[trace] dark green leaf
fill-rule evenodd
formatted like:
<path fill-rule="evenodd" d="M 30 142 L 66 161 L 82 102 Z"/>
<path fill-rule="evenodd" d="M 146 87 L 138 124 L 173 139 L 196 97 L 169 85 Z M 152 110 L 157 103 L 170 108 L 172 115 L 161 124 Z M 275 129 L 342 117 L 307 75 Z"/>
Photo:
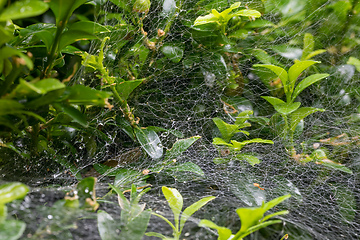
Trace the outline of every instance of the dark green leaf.
<path fill-rule="evenodd" d="M 107 99 L 113 94 L 111 92 L 99 91 L 83 85 L 75 85 L 71 87 L 69 87 L 69 94 L 67 98 L 67 102 L 78 105 L 92 105 L 103 106 L 107 103 Z"/>
<path fill-rule="evenodd" d="M 76 122 L 80 124 L 84 127 L 86 127 L 88 126 L 88 122 L 87 121 L 86 116 L 77 109 L 72 106 L 64 104 L 57 104 L 55 105 L 59 107 L 68 115 Z"/>
<path fill-rule="evenodd" d="M 51 9 L 53 12 L 56 18 L 56 25 L 59 26 L 59 24 L 66 24 L 68 20 L 73 13 L 75 9 L 76 9 L 80 6 L 90 0 L 75 0 L 71 1 L 67 0 L 51 0 L 49 4 Z"/>
<path fill-rule="evenodd" d="M 136 88 L 144 81 L 142 80 L 133 80 L 129 81 L 124 81 L 116 84 L 116 89 L 118 93 L 123 100 L 127 100 L 129 96 L 135 88 Z"/>

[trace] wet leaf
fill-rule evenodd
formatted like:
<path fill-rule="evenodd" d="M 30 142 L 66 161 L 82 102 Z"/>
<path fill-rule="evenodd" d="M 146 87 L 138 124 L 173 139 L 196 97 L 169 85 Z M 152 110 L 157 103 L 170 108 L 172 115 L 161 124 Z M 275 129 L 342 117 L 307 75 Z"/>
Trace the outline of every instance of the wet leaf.
<path fill-rule="evenodd" d="M 155 131 L 146 129 L 142 129 L 137 127 L 134 130 L 135 135 L 141 146 L 147 153 L 150 157 L 154 159 L 158 159 L 162 157 L 163 153 L 163 147 L 159 138 Z"/>
<path fill-rule="evenodd" d="M 191 138 L 177 140 L 173 145 L 172 148 L 167 150 L 165 156 L 165 160 L 170 160 L 175 159 L 179 156 L 185 151 L 196 141 L 202 137 L 199 136 L 192 136 L 194 137 L 189 137 Z"/>
<path fill-rule="evenodd" d="M 24 231 L 26 227 L 26 224 L 23 222 L 15 220 L 8 220 L 0 224 L 0 230 L 1 234 L 0 239 L 5 240 L 16 240 L 20 238 L 23 234 Z"/>
<path fill-rule="evenodd" d="M 25 18 L 27 18 L 39 15 L 43 13 L 49 8 L 48 4 L 42 1 L 38 0 L 22 0 L 11 4 L 11 5 L 3 10 L 0 15 L 0 22 L 4 22 L 11 19 L 11 20 L 15 20 Z"/>
<path fill-rule="evenodd" d="M 173 62 L 176 63 L 180 62 L 180 61 L 183 57 L 184 52 L 183 48 L 182 48 L 178 46 L 168 45 L 164 45 L 161 49 L 162 53 L 169 59 Z"/>
<path fill-rule="evenodd" d="M 176 172 L 181 171 L 191 172 L 199 175 L 204 176 L 204 173 L 201 168 L 197 165 L 191 162 L 185 162 L 187 163 L 179 164 L 177 165 L 172 167 L 168 167 L 167 170 L 176 171 Z"/>
<path fill-rule="evenodd" d="M 117 225 L 113 218 L 106 212 L 102 210 L 99 210 L 97 213 L 97 223 L 99 234 L 102 240 L 111 240 L 118 239 L 118 235 L 116 231 Z"/>

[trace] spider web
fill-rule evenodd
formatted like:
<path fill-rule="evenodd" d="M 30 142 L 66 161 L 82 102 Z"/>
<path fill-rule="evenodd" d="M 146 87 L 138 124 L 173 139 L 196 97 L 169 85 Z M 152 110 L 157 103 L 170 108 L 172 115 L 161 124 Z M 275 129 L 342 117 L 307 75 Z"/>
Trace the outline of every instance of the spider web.
<path fill-rule="evenodd" d="M 179 10 L 172 0 L 153 0 L 148 14 L 144 19 L 144 30 L 150 40 L 157 39 L 158 29 L 164 30 L 170 19 L 174 16 L 170 31 L 160 46 L 173 45 L 180 46 L 184 51 L 180 62 L 173 62 L 160 50 L 155 53 L 153 62 L 146 69 L 136 63 L 144 61 L 142 54 L 152 52 L 144 48 L 142 39 L 135 39 L 136 43 L 123 55 L 116 72 L 125 79 L 148 77 L 148 81 L 140 86 L 132 95 L 129 105 L 134 108 L 134 115 L 140 117 L 142 126 L 155 126 L 181 131 L 186 137 L 198 135 L 203 137 L 176 161 L 183 162 L 190 160 L 200 166 L 205 173 L 205 177 L 201 178 L 194 176 L 190 179 L 179 173 L 175 174 L 175 183 L 157 176 L 155 182 L 175 187 L 183 194 L 185 203 L 190 203 L 210 194 L 219 197 L 193 218 L 207 218 L 222 226 L 227 226 L 236 231 L 240 224 L 235 212 L 235 208 L 255 206 L 289 192 L 293 197 L 279 208 L 290 210 L 289 214 L 282 217 L 284 223 L 253 234 L 249 239 L 279 239 L 288 232 L 290 239 L 358 239 L 360 232 L 358 204 L 360 194 L 357 174 L 359 163 L 358 137 L 359 133 L 359 74 L 353 65 L 345 64 L 350 56 L 358 57 L 358 19 L 354 8 L 348 10 L 352 18 L 339 13 L 338 7 L 351 5 L 351 1 L 299 1 L 295 0 L 265 1 L 263 10 L 261 1 L 246 1 L 241 4 L 263 12 L 261 19 L 269 22 L 269 27 L 263 27 L 249 32 L 244 39 L 236 39 L 236 47 L 241 50 L 230 57 L 213 48 L 200 45 L 191 28 L 196 17 L 208 14 L 211 9 L 224 10 L 224 2 L 230 6 L 234 1 L 203 1 L 183 0 Z M 313 58 L 322 62 L 312 70 L 321 73 L 330 73 L 329 77 L 310 87 L 299 96 L 302 106 L 325 108 L 326 112 L 313 114 L 305 119 L 303 132 L 296 140 L 298 153 L 308 153 L 320 146 L 326 150 L 331 160 L 344 164 L 352 170 L 353 175 L 312 163 L 298 164 L 289 158 L 280 138 L 275 134 L 271 134 L 266 126 L 253 122 L 249 138 L 261 137 L 274 140 L 275 144 L 270 146 L 258 144 L 249 145 L 244 151 L 257 153 L 262 162 L 254 166 L 241 162 L 232 161 L 226 165 L 216 165 L 211 161 L 220 155 L 210 142 L 219 134 L 211 119 L 218 116 L 226 122 L 233 123 L 235 115 L 230 111 L 254 110 L 254 117 L 271 117 L 274 111 L 260 96 L 269 96 L 280 89 L 271 88 L 270 80 L 258 69 L 251 66 L 261 62 L 258 52 L 263 49 L 273 64 L 279 63 L 287 70 L 295 59 L 301 58 L 304 33 L 313 33 L 315 41 L 315 49 L 327 49 L 324 53 Z M 107 64 L 112 67 L 116 56 L 133 32 L 124 10 L 109 1 L 104 6 L 98 18 L 99 22 L 118 27 L 111 35 L 111 42 L 107 47 Z M 239 92 L 228 90 L 234 65 L 231 59 L 235 59 L 244 80 L 244 88 Z M 185 239 L 215 239 L 215 235 L 198 228 L 193 223 L 193 232 Z M 160 136 L 164 147 L 169 148 L 176 139 L 170 134 L 165 133 Z M 149 228 L 153 230 L 164 229 L 162 223 L 152 219 Z M 161 207 L 164 215 L 172 216 L 165 207 L 149 199 L 148 205 Z M 117 154 L 129 150 L 116 144 L 115 150 Z M 155 160 L 149 160 L 138 169 L 149 168 Z M 110 153 L 106 151 L 93 159 L 100 159 Z M 131 69 L 137 76 L 130 74 L 123 69 Z M 257 183 L 265 190 L 255 187 L 253 183 Z"/>

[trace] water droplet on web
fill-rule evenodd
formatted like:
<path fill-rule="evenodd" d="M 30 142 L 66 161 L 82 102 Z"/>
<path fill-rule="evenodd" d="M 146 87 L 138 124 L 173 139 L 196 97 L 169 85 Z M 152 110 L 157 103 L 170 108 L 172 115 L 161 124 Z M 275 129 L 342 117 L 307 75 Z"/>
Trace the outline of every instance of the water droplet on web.
<path fill-rule="evenodd" d="M 47 218 L 51 220 L 52 218 L 53 220 L 53 216 L 52 215 L 48 215 Z"/>

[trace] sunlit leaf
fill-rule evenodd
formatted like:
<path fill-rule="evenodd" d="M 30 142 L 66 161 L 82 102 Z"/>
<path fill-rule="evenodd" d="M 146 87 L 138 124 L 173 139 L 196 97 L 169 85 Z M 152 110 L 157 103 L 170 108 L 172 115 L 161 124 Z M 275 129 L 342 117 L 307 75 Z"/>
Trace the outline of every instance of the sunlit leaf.
<path fill-rule="evenodd" d="M 11 182 L 13 183 L 9 183 L 0 185 L 0 205 L 3 204 L 4 204 L 14 201 L 12 200 L 20 199 L 25 197 L 29 190 L 29 189 L 26 185 L 19 182 Z"/>
<path fill-rule="evenodd" d="M 229 240 L 232 235 L 232 234 L 231 230 L 225 227 L 221 227 L 210 221 L 205 219 L 204 219 L 200 221 L 199 226 L 202 227 L 206 227 L 214 229 L 218 231 L 218 236 L 219 234 L 218 240 Z"/>
<path fill-rule="evenodd" d="M 174 188 L 169 188 L 165 186 L 163 186 L 162 189 L 163 194 L 165 197 L 174 215 L 174 222 L 176 227 L 179 226 L 179 219 L 181 211 L 183 207 L 183 199 L 180 193 Z"/>

